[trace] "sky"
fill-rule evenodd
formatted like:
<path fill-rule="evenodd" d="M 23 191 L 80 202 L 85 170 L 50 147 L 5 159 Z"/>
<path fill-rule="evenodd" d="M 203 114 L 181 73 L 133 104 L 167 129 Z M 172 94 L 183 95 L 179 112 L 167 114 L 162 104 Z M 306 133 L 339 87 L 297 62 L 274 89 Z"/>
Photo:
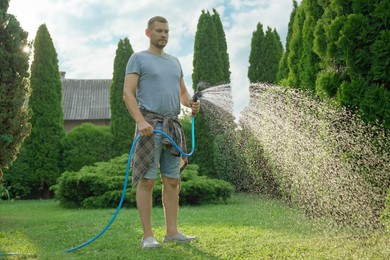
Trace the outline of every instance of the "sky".
<path fill-rule="evenodd" d="M 203 10 L 212 12 L 215 8 L 220 16 L 225 31 L 230 63 L 231 79 L 234 112 L 237 118 L 241 110 L 249 103 L 249 81 L 247 77 L 251 39 L 258 23 L 262 23 L 265 31 L 267 27 L 277 30 L 284 47 L 288 24 L 293 5 L 293 0 L 158 0 L 127 1 L 109 0 L 10 0 L 8 13 L 15 15 L 24 30 L 29 33 L 29 40 L 33 40 L 40 25 L 46 24 L 57 52 L 59 61 L 59 69 L 66 72 L 66 78 L 79 79 L 111 79 L 113 74 L 113 64 L 118 43 L 120 39 L 128 38 L 135 52 L 142 51 L 148 48 L 149 40 L 144 33 L 148 19 L 157 15 L 164 16 L 169 21 L 170 33 L 169 41 L 165 51 L 179 58 L 183 69 L 185 83 L 189 92 L 193 94 L 191 77 L 193 68 L 192 64 L 194 41 L 198 20 Z"/>

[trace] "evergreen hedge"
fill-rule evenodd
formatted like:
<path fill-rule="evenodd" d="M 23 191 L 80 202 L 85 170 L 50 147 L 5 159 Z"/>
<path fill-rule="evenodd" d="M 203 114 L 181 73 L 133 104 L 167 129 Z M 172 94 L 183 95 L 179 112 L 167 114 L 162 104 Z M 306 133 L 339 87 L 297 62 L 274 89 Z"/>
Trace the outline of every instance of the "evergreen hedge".
<path fill-rule="evenodd" d="M 56 198 L 60 201 L 60 205 L 69 208 L 104 208 L 117 207 L 121 196 L 124 181 L 128 155 L 126 154 L 115 158 L 107 162 L 101 162 L 97 163 L 93 166 L 85 166 L 78 172 L 67 171 L 59 178 L 56 185 L 51 188 L 55 191 Z M 188 165 L 186 169 L 182 172 L 182 178 L 180 194 L 180 205 L 197 205 L 207 203 L 212 203 L 225 202 L 231 195 L 234 190 L 233 186 L 225 181 L 213 179 L 203 176 L 198 175 L 198 165 Z M 124 207 L 136 207 L 136 202 L 135 197 L 136 189 L 130 187 L 130 181 L 124 201 Z M 157 181 L 153 193 L 153 199 L 154 205 L 161 205 L 161 192 L 162 188 L 161 181 Z"/>
<path fill-rule="evenodd" d="M 390 1 L 382 0 L 362 1 L 358 0 L 342 1 L 328 1 L 302 0 L 298 6 L 295 0 L 293 4 L 294 8 L 291 14 L 286 42 L 286 55 L 282 58 L 278 78 L 278 82 L 283 85 L 312 91 L 316 95 L 325 100 L 335 100 L 339 105 L 347 107 L 360 116 L 367 122 L 376 124 L 378 122 L 388 129 L 390 128 L 390 108 L 389 104 L 390 88 L 390 75 L 389 64 L 390 46 L 389 15 Z"/>

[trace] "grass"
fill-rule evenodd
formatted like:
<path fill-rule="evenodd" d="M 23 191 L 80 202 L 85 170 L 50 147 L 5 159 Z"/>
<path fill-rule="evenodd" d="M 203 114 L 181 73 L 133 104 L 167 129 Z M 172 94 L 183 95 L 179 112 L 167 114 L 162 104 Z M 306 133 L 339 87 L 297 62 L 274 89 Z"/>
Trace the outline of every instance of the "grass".
<path fill-rule="evenodd" d="M 163 244 L 163 248 L 152 250 L 140 250 L 139 245 L 141 234 L 139 218 L 136 209 L 122 209 L 114 223 L 105 234 L 91 244 L 71 253 L 63 252 L 88 240 L 102 230 L 114 213 L 115 209 L 106 209 L 86 210 L 61 208 L 56 201 L 22 201 L 0 202 L 0 254 L 11 253 L 19 253 L 14 256 L 4 256 L 0 258 L 11 259 L 390 259 L 390 236 L 382 231 L 368 232 L 346 230 L 331 228 L 323 223 L 305 218 L 299 211 L 290 208 L 279 201 L 263 197 L 240 194 L 235 194 L 227 204 L 209 205 L 194 207 L 180 207 L 179 218 L 181 231 L 198 237 L 198 241 L 187 244 Z M 164 234 L 164 215 L 161 207 L 155 207 L 153 211 L 153 224 L 157 240 L 161 241 Z"/>

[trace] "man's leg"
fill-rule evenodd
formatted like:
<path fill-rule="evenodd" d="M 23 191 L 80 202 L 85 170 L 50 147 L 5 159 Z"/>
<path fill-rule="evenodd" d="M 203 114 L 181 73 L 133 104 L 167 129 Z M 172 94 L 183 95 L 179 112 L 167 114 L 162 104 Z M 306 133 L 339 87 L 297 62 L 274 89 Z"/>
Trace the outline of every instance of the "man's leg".
<path fill-rule="evenodd" d="M 153 234 L 151 222 L 152 200 L 152 196 L 154 184 L 154 180 L 152 179 L 147 179 L 143 178 L 139 181 L 136 196 L 136 197 L 138 212 L 139 213 L 143 229 L 143 238 L 147 238 L 148 237 L 153 236 Z"/>
<path fill-rule="evenodd" d="M 179 199 L 180 177 L 180 169 L 181 157 L 172 155 L 169 150 L 164 150 L 162 153 L 161 163 L 160 168 L 162 176 L 163 188 L 163 192 L 162 197 L 166 222 L 166 234 L 164 238 L 164 242 L 188 242 L 196 239 L 196 237 L 184 235 L 178 231 L 178 215 Z"/>
<path fill-rule="evenodd" d="M 163 184 L 163 191 L 162 198 L 164 209 L 165 216 L 166 220 L 166 235 L 171 236 L 175 236 L 178 232 L 177 224 L 178 216 L 179 191 L 180 179 L 175 179 L 169 178 L 162 176 Z"/>

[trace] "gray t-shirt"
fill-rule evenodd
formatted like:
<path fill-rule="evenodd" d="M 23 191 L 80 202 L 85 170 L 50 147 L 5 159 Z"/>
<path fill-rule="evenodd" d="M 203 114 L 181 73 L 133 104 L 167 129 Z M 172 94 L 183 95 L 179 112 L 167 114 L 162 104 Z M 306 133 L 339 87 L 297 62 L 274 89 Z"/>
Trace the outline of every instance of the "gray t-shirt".
<path fill-rule="evenodd" d="M 148 51 L 143 51 L 132 54 L 127 64 L 126 70 L 126 74 L 130 74 L 135 73 L 139 75 L 138 87 L 136 92 L 136 96 L 140 107 L 159 114 L 163 116 L 174 116 L 180 114 L 180 80 L 182 79 L 183 75 L 182 69 L 179 60 L 173 56 L 166 53 L 162 56 L 155 55 Z"/>

